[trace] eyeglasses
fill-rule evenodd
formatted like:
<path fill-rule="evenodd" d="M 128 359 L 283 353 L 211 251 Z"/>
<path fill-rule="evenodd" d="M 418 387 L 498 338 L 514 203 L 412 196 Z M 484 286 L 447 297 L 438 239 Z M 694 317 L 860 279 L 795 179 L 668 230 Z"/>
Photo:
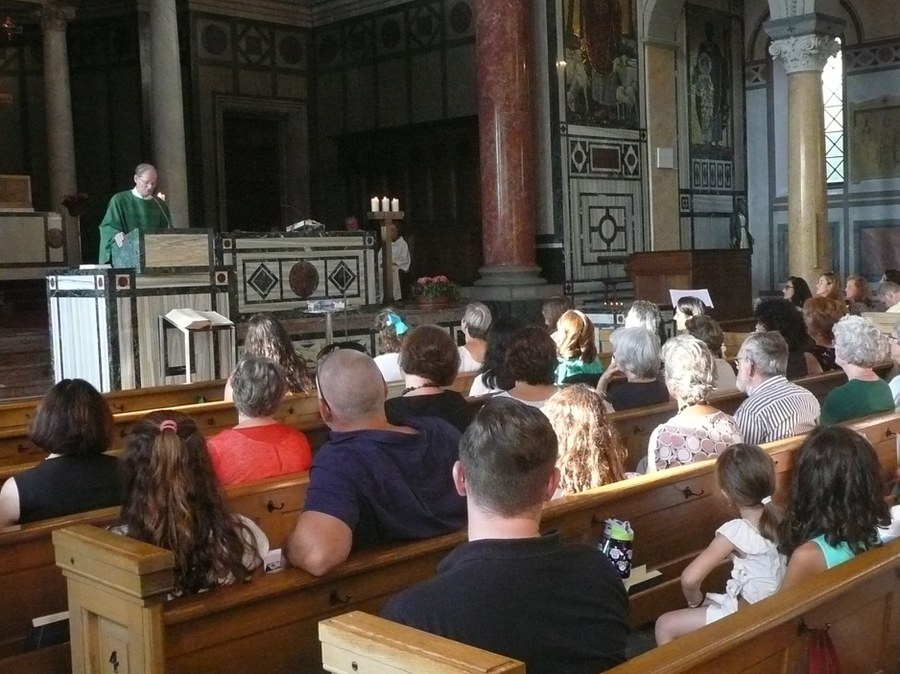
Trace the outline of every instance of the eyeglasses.
<path fill-rule="evenodd" d="M 735 367 L 739 367 L 740 363 L 740 362 L 744 361 L 745 362 L 752 362 L 751 359 L 744 357 L 735 357 L 733 360 Z"/>

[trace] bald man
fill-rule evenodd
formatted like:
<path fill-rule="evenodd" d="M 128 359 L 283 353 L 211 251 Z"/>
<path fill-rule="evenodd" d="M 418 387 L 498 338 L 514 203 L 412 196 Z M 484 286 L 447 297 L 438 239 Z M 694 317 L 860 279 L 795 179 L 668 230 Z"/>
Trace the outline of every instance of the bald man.
<path fill-rule="evenodd" d="M 453 485 L 452 468 L 458 457 L 460 432 L 446 421 L 429 417 L 407 420 L 405 426 L 390 425 L 383 410 L 387 388 L 376 364 L 370 356 L 353 350 L 337 350 L 319 364 L 317 378 L 320 414 L 331 431 L 330 438 L 314 455 L 304 509 L 282 549 L 288 562 L 319 577 L 347 559 L 350 552 L 391 541 L 429 538 L 458 530 L 466 523 L 466 504 Z"/>

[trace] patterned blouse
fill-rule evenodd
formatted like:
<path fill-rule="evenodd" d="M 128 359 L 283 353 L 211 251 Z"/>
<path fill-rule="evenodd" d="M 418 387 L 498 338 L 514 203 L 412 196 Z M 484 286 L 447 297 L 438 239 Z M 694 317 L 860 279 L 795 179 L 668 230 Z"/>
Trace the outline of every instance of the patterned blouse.
<path fill-rule="evenodd" d="M 655 428 L 649 439 L 647 473 L 675 466 L 688 464 L 716 457 L 732 444 L 742 442 L 741 432 L 732 416 L 719 410 L 710 415 L 697 415 L 680 413 Z"/>

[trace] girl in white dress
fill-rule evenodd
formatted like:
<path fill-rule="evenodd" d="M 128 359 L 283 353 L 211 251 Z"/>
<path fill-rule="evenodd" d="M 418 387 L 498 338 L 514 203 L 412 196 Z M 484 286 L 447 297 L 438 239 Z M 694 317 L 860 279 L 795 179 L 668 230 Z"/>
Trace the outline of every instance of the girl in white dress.
<path fill-rule="evenodd" d="M 688 608 L 666 613 L 657 620 L 655 628 L 657 645 L 663 644 L 737 611 L 741 603 L 754 603 L 775 593 L 781 585 L 785 571 L 785 559 L 777 550 L 777 528 L 781 516 L 780 509 L 771 501 L 775 485 L 775 467 L 771 457 L 758 446 L 740 443 L 731 446 L 717 458 L 717 483 L 728 502 L 739 510 L 741 517 L 725 523 L 716 532 L 714 540 L 682 573 L 681 582 Z M 723 594 L 708 593 L 704 596 L 700 588 L 705 577 L 722 562 L 730 558 L 733 563 L 732 573 Z"/>

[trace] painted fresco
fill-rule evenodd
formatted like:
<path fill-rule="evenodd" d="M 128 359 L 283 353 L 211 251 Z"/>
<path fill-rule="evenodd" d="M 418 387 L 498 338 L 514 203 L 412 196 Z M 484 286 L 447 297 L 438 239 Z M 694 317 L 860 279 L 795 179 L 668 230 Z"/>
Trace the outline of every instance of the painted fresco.
<path fill-rule="evenodd" d="M 636 37 L 635 0 L 563 0 L 563 42 L 565 58 L 565 118 L 568 124 L 623 128 L 638 128 L 640 122 L 639 105 L 638 49 Z"/>
<path fill-rule="evenodd" d="M 730 151 L 733 146 L 732 131 L 733 124 L 731 68 L 730 60 L 731 18 L 728 14 L 700 7 L 686 5 L 689 85 L 689 136 L 693 156 L 703 156 L 713 158 L 730 158 Z"/>

